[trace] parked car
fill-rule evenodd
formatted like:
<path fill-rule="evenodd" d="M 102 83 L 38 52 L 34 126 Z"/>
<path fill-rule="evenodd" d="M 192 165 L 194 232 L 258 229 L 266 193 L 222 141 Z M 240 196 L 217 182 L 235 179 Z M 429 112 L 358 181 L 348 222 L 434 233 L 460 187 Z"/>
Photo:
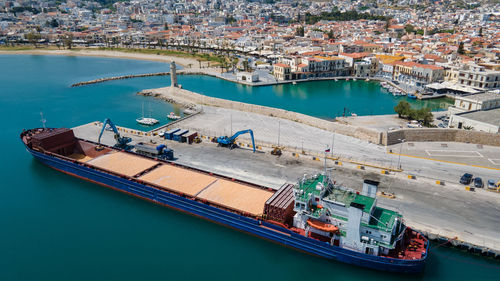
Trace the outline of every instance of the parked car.
<path fill-rule="evenodd" d="M 477 188 L 483 188 L 484 186 L 482 179 L 480 177 L 476 177 L 474 180 L 474 186 Z"/>
<path fill-rule="evenodd" d="M 473 175 L 469 173 L 465 173 L 460 179 L 460 183 L 466 185 L 466 184 L 470 184 L 472 182 L 473 176 Z"/>
<path fill-rule="evenodd" d="M 412 128 L 420 128 L 423 126 L 416 120 L 411 120 L 408 124 L 407 122 L 407 127 Z"/>
<path fill-rule="evenodd" d="M 438 127 L 441 128 L 447 128 L 447 125 L 446 125 L 442 123 L 438 124 Z"/>
<path fill-rule="evenodd" d="M 500 180 L 498 183 L 495 183 L 495 181 L 491 179 L 489 180 L 488 181 L 488 189 L 495 189 L 499 188 L 500 184 Z"/>

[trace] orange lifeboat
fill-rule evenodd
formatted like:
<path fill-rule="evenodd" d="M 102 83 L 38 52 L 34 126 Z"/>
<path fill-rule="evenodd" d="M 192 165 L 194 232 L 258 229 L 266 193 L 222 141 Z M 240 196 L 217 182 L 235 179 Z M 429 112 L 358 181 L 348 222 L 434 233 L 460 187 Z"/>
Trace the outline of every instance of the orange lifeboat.
<path fill-rule="evenodd" d="M 308 219 L 307 224 L 308 222 L 308 225 L 314 228 L 318 229 L 322 231 L 329 232 L 336 232 L 338 231 L 338 227 L 334 226 L 335 225 L 325 223 L 317 220 L 314 220 Z"/>

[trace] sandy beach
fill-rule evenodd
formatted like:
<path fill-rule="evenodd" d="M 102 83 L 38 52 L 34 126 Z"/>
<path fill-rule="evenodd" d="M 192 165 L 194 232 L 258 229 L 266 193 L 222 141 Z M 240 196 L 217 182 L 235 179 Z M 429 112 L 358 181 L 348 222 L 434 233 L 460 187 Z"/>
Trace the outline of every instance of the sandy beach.
<path fill-rule="evenodd" d="M 47 55 L 77 56 L 107 57 L 112 58 L 132 59 L 137 60 L 146 60 L 164 62 L 168 63 L 174 60 L 177 64 L 187 68 L 190 64 L 193 67 L 190 69 L 197 69 L 199 64 L 197 60 L 193 58 L 188 58 L 175 56 L 159 55 L 151 54 L 133 53 L 116 51 L 94 50 L 89 49 L 77 50 L 64 50 L 34 49 L 29 50 L 0 50 L 0 54 L 18 54 Z"/>

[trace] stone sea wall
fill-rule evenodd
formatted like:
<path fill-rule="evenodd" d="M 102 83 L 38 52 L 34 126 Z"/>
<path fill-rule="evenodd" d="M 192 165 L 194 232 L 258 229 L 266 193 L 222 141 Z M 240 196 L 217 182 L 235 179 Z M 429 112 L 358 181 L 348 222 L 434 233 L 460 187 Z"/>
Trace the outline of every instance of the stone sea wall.
<path fill-rule="evenodd" d="M 448 142 L 460 142 L 496 146 L 500 146 L 500 136 L 499 134 L 457 129 L 451 129 L 415 128 L 413 129 L 405 129 L 392 131 L 383 133 L 381 144 L 384 145 L 391 145 L 401 142 L 397 139 L 405 139 L 407 143 L 408 141 L 422 142 L 433 142 L 437 141 Z"/>

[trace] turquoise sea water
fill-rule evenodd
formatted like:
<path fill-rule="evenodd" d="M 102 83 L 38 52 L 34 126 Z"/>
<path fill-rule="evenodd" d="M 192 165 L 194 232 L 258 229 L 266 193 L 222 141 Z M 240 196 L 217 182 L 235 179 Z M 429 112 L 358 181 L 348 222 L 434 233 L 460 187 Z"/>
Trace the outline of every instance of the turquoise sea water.
<path fill-rule="evenodd" d="M 206 76 L 181 76 L 179 81 L 186 89 L 210 96 L 237 101 L 286 109 L 322 118 L 331 119 L 342 115 L 345 107 L 346 116 L 354 113 L 362 115 L 394 114 L 394 107 L 401 100 L 407 100 L 414 108 L 429 107 L 433 110 L 444 110 L 450 104 L 450 100 L 444 98 L 424 101 L 411 99 L 404 97 L 395 97 L 380 86 L 379 82 L 353 81 L 318 81 L 302 83 L 259 87 L 252 87 Z"/>
<path fill-rule="evenodd" d="M 18 137 L 22 129 L 39 126 L 39 111 L 43 111 L 49 127 L 74 126 L 108 117 L 120 125 L 139 128 L 134 121 L 141 113 L 142 102 L 147 109 L 151 102 L 152 116 L 166 122 L 165 115 L 176 108 L 150 98 L 134 95 L 138 90 L 163 86 L 168 78 L 158 77 L 116 81 L 79 88 L 68 88 L 71 83 L 106 76 L 165 71 L 167 66 L 163 63 L 100 58 L 0 55 L 0 111 L 4 121 L 0 141 L 1 153 L 0 240 L 0 280 L 302 280 L 320 279 L 329 280 L 495 280 L 500 272 L 499 263 L 452 249 L 438 248 L 431 252 L 424 275 L 409 277 L 373 271 L 329 261 L 309 255 L 218 225 L 62 174 L 38 163 L 25 151 Z M 181 77 L 181 82 L 186 89 L 195 90 L 203 83 L 219 83 L 218 79 L 202 77 L 202 81 L 193 76 Z M 232 88 L 219 88 L 228 93 Z M 314 88 L 314 83 L 308 83 L 306 87 Z M 354 108 L 350 102 L 347 107 Z"/>

